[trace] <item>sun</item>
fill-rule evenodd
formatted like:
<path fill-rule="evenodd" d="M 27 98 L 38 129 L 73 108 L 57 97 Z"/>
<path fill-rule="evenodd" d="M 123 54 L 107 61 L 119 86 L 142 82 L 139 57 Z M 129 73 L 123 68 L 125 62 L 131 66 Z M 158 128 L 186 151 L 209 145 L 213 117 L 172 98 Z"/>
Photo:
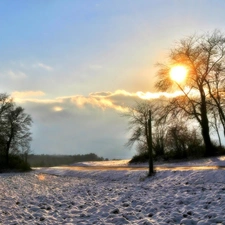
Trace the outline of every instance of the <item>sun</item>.
<path fill-rule="evenodd" d="M 188 71 L 186 67 L 181 65 L 177 65 L 177 66 L 172 67 L 170 71 L 170 76 L 172 80 L 178 83 L 180 83 L 184 81 L 187 75 L 187 73 Z"/>

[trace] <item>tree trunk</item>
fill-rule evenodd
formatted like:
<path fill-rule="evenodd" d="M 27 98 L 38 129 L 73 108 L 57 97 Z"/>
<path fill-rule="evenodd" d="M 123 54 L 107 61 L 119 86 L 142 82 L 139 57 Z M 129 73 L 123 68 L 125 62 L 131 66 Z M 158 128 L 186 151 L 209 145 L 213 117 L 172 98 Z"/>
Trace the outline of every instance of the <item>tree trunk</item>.
<path fill-rule="evenodd" d="M 202 134 L 205 146 L 205 156 L 211 156 L 215 155 L 214 150 L 213 152 L 213 147 L 209 133 L 209 128 L 207 124 L 203 124 L 202 127 Z"/>
<path fill-rule="evenodd" d="M 202 134 L 205 146 L 205 156 L 213 156 L 215 154 L 211 140 L 209 132 L 209 123 L 207 115 L 206 97 L 205 96 L 204 90 L 200 90 L 201 98 L 201 122 Z"/>
<path fill-rule="evenodd" d="M 9 167 L 9 152 L 12 140 L 13 136 L 12 138 L 12 134 L 11 134 L 8 141 L 6 143 L 6 167 Z"/>
<path fill-rule="evenodd" d="M 9 141 L 7 141 L 6 150 L 6 166 L 8 169 L 9 165 L 9 151 L 10 145 Z"/>
<path fill-rule="evenodd" d="M 151 115 L 151 111 L 149 110 L 148 128 L 148 143 L 149 159 L 149 173 L 148 175 L 150 176 L 154 174 L 153 161 L 152 146 L 152 128 L 151 124 L 152 120 Z"/>

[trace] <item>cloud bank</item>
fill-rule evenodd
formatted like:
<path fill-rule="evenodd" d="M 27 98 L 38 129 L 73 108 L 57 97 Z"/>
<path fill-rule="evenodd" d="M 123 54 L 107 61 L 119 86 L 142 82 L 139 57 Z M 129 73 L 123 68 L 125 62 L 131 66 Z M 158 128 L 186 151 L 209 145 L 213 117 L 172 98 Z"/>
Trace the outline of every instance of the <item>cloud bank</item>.
<path fill-rule="evenodd" d="M 55 98 L 48 98 L 48 94 L 41 91 L 13 92 L 12 95 L 16 102 L 24 107 L 27 112 L 32 116 L 34 122 L 32 130 L 33 134 L 32 151 L 37 154 L 84 154 L 92 152 L 104 157 L 111 158 L 131 158 L 134 154 L 134 150 L 129 150 L 124 147 L 128 137 L 127 128 L 127 122 L 125 118 L 120 115 L 130 107 L 134 106 L 138 100 L 155 99 L 163 97 L 170 97 L 177 93 L 170 94 L 164 93 L 136 92 L 134 93 L 123 90 L 117 90 L 113 92 L 93 92 L 86 96 L 82 95 L 62 96 Z"/>
<path fill-rule="evenodd" d="M 95 92 L 91 93 L 87 96 L 82 95 L 64 96 L 59 97 L 51 99 L 45 98 L 38 98 L 43 96 L 47 96 L 45 92 L 39 91 L 35 91 L 19 92 L 17 91 L 12 93 L 12 97 L 14 98 L 16 102 L 24 103 L 28 103 L 45 104 L 51 107 L 60 107 L 60 110 L 55 111 L 60 111 L 66 108 L 72 107 L 76 106 L 78 109 L 91 107 L 95 108 L 99 108 L 103 110 L 110 109 L 120 112 L 126 111 L 128 107 L 130 107 L 135 104 L 136 101 L 145 100 L 158 99 L 163 98 L 169 98 L 183 94 L 181 92 L 167 93 L 162 92 L 158 93 L 142 92 L 131 93 L 124 90 L 117 90 L 114 92 Z"/>

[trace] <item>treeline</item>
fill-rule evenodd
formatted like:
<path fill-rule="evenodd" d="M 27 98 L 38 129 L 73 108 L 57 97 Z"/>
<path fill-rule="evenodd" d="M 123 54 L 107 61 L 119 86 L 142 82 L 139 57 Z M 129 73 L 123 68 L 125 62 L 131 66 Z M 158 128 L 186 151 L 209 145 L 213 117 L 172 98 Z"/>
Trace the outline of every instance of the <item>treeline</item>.
<path fill-rule="evenodd" d="M 27 163 L 27 156 L 30 151 L 30 143 L 32 139 L 30 130 L 32 123 L 32 119 L 30 115 L 28 115 L 22 107 L 16 105 L 12 98 L 6 94 L 0 94 L 0 171 L 5 170 L 11 169 L 22 170 L 28 170 L 29 166 Z"/>
<path fill-rule="evenodd" d="M 31 166 L 32 167 L 46 167 L 59 166 L 72 164 L 77 162 L 94 161 L 100 161 L 107 160 L 102 157 L 100 157 L 93 153 L 88 153 L 90 154 L 79 155 L 81 154 L 75 155 L 44 155 L 46 154 L 38 155 L 32 154 L 28 156 L 28 162 Z"/>

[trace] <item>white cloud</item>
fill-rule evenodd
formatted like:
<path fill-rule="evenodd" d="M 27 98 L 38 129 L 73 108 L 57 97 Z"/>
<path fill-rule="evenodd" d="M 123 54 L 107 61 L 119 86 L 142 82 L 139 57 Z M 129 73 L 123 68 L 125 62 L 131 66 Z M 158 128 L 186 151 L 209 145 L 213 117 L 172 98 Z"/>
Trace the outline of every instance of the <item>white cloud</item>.
<path fill-rule="evenodd" d="M 54 69 L 52 67 L 43 63 L 37 62 L 39 63 L 34 64 L 33 67 L 38 68 L 40 68 L 48 71 L 52 71 Z"/>
<path fill-rule="evenodd" d="M 9 70 L 7 74 L 9 75 L 11 79 L 18 80 L 19 79 L 23 79 L 27 78 L 27 75 L 24 73 L 20 71 L 16 72 L 15 72 L 11 70 Z"/>

